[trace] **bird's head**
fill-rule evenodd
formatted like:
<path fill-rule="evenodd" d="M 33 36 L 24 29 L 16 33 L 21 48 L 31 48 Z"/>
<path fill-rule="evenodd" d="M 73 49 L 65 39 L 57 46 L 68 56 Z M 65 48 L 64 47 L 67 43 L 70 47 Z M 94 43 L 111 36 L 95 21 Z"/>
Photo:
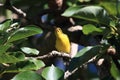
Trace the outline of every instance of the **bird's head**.
<path fill-rule="evenodd" d="M 57 27 L 55 29 L 55 34 L 57 38 L 59 36 L 63 33 L 61 28 Z"/>

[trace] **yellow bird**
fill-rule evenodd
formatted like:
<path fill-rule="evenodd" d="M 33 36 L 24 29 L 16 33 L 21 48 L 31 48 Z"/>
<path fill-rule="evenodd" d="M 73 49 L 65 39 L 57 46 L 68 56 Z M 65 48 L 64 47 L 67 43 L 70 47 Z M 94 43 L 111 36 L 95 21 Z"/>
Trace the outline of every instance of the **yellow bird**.
<path fill-rule="evenodd" d="M 56 42 L 55 46 L 58 51 L 61 52 L 70 53 L 70 42 L 68 36 L 62 32 L 61 28 L 56 28 L 55 30 Z"/>

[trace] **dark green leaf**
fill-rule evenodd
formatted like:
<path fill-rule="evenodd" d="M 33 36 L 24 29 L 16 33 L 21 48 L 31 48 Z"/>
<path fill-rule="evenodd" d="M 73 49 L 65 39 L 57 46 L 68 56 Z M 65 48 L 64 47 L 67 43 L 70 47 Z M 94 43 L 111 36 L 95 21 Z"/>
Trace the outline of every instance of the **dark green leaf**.
<path fill-rule="evenodd" d="M 72 59 L 69 66 L 69 70 L 71 71 L 75 69 L 77 67 L 78 67 L 82 65 L 89 60 L 95 56 L 100 52 L 101 46 L 90 46 L 86 47 L 79 51 L 76 56 Z"/>
<path fill-rule="evenodd" d="M 63 78 L 64 72 L 63 71 L 56 67 L 55 68 L 52 64 L 52 66 L 48 67 L 45 68 L 42 73 L 42 77 L 46 79 L 44 80 L 59 80 L 62 76 Z"/>
<path fill-rule="evenodd" d="M 120 74 L 119 70 L 116 66 L 114 62 L 112 60 L 110 72 L 112 76 L 113 76 L 115 80 L 120 80 Z"/>
<path fill-rule="evenodd" d="M 5 70 L 5 74 L 7 72 L 18 72 L 30 70 L 37 70 L 45 66 L 45 65 L 41 60 L 31 59 L 30 60 L 20 61 L 22 62 L 17 62 L 17 63 L 12 65 Z"/>
<path fill-rule="evenodd" d="M 14 56 L 18 59 L 20 60 L 18 61 L 23 61 L 25 59 L 25 55 L 21 52 L 20 51 L 16 52 L 13 52 L 9 53 L 9 55 Z"/>
<path fill-rule="evenodd" d="M 100 33 L 104 32 L 103 31 L 103 29 L 102 28 L 98 28 L 95 26 L 91 24 L 88 24 L 83 26 L 83 30 L 82 30 L 85 35 L 91 34 L 95 34 L 93 35 Z"/>
<path fill-rule="evenodd" d="M 8 44 L 6 45 L 0 45 L 0 55 L 1 55 L 7 51 L 12 45 L 13 44 Z"/>
<path fill-rule="evenodd" d="M 36 27 L 37 26 L 32 25 L 31 26 L 27 26 L 27 27 L 20 28 L 11 34 L 7 42 L 11 42 L 25 38 L 33 35 L 42 33 L 42 30 L 41 29 Z"/>
<path fill-rule="evenodd" d="M 38 55 L 39 53 L 40 52 L 36 49 L 31 48 L 27 47 L 22 47 L 21 49 L 24 53 L 29 54 Z"/>
<path fill-rule="evenodd" d="M 73 17 L 86 20 L 94 22 L 99 23 L 106 25 L 109 25 L 110 20 L 108 15 L 106 11 L 101 7 L 97 6 L 86 6 L 88 7 L 84 7 L 77 10 L 77 8 L 72 7 L 74 8 L 69 8 L 61 15 L 68 17 Z M 74 11 L 72 14 L 68 14 L 73 11 Z"/>
<path fill-rule="evenodd" d="M 7 20 L 0 24 L 0 33 L 5 31 L 6 30 L 10 27 L 11 21 L 9 18 L 8 20 Z"/>
<path fill-rule="evenodd" d="M 24 60 L 25 56 L 23 53 L 19 52 L 15 52 L 15 53 L 6 54 L 0 55 L 0 63 L 13 63 Z"/>
<path fill-rule="evenodd" d="M 32 71 L 24 71 L 26 72 L 22 72 L 13 77 L 11 80 L 42 80 L 42 77 L 38 74 Z"/>

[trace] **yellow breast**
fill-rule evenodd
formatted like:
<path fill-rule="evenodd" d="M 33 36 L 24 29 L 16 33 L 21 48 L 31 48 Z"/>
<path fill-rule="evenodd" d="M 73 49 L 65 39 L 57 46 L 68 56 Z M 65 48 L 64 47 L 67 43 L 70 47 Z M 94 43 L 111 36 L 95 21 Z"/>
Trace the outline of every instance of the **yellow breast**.
<path fill-rule="evenodd" d="M 56 28 L 55 32 L 56 38 L 56 42 L 55 46 L 57 50 L 61 52 L 70 53 L 70 42 L 68 36 L 62 32 L 63 31 L 59 28 Z"/>

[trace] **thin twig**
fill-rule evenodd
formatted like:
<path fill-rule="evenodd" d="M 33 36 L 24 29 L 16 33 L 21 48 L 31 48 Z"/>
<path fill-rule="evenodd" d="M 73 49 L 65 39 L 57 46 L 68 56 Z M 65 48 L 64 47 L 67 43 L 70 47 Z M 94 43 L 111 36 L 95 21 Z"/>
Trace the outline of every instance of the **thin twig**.
<path fill-rule="evenodd" d="M 57 51 L 53 51 L 47 54 L 42 56 L 32 57 L 26 57 L 26 59 L 30 58 L 43 59 L 55 57 L 60 57 L 67 58 L 71 59 L 71 56 L 70 55 L 66 53 L 62 53 Z"/>

